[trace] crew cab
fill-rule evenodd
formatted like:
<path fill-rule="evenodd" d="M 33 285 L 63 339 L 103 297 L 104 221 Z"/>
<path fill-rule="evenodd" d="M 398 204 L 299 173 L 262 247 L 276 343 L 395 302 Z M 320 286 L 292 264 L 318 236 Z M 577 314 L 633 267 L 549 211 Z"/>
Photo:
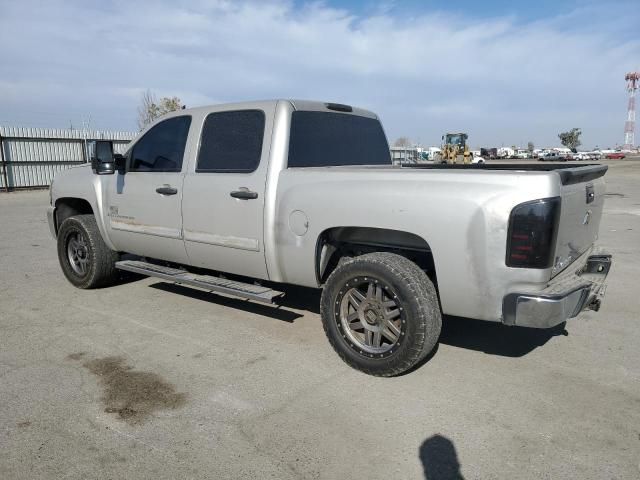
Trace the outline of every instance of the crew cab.
<path fill-rule="evenodd" d="M 440 335 L 443 314 L 527 327 L 550 328 L 589 309 L 598 310 L 612 257 L 594 248 L 603 208 L 606 165 L 506 164 L 445 165 L 441 164 L 392 165 L 387 139 L 377 115 L 369 111 L 343 104 L 293 100 L 275 100 L 211 106 L 177 111 L 156 120 L 133 140 L 123 155 L 114 154 L 110 142 L 96 142 L 92 163 L 58 173 L 51 187 L 51 202 L 47 215 L 63 274 L 78 288 L 105 287 L 118 281 L 120 269 L 258 302 L 277 303 L 283 294 L 281 284 L 292 284 L 322 289 L 320 310 L 324 330 L 335 351 L 351 366 L 372 375 L 393 376 L 412 368 L 432 351 Z"/>

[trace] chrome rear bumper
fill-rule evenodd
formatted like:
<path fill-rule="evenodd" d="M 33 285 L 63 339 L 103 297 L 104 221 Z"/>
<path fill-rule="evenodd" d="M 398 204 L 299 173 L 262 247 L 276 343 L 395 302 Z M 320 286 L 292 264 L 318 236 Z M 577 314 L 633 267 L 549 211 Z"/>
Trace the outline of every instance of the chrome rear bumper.
<path fill-rule="evenodd" d="M 504 297 L 503 304 L 503 323 L 513 325 L 537 328 L 550 328 L 578 315 L 582 311 L 588 309 L 598 311 L 606 288 L 605 281 L 612 263 L 612 257 L 608 254 L 589 255 L 585 264 L 579 269 L 570 275 L 555 279 L 542 291 L 527 293 L 511 293 Z"/>

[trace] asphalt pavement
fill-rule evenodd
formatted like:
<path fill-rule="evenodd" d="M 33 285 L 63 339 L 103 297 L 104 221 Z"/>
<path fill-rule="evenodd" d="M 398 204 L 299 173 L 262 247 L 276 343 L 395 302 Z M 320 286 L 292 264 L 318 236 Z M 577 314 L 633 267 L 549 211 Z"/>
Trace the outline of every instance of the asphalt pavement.
<path fill-rule="evenodd" d="M 75 290 L 63 277 L 45 219 L 47 191 L 0 193 L 0 479 L 100 478 L 325 479 L 371 478 L 398 479 L 489 478 L 640 479 L 640 161 L 613 162 L 607 175 L 608 191 L 599 244 L 615 255 L 601 312 L 588 312 L 551 331 L 528 330 L 464 319 L 446 318 L 439 349 L 423 367 L 395 379 L 372 378 L 351 369 L 337 357 L 324 335 L 318 313 L 319 291 L 287 286 L 285 304 L 276 308 L 146 279 L 133 279 L 112 288 L 90 291 Z"/>

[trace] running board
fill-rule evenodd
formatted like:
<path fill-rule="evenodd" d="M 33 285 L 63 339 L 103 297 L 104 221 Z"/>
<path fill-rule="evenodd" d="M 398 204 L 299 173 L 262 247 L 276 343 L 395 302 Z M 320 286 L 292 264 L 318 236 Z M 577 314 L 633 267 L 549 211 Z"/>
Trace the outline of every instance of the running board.
<path fill-rule="evenodd" d="M 284 292 L 277 291 L 263 286 L 247 283 L 235 281 L 213 276 L 192 274 L 185 270 L 181 269 L 162 266 L 141 261 L 129 260 L 116 262 L 116 268 L 127 271 L 161 279 L 173 282 L 177 284 L 182 284 L 247 299 L 269 304 L 274 303 L 274 299 L 283 296 Z"/>

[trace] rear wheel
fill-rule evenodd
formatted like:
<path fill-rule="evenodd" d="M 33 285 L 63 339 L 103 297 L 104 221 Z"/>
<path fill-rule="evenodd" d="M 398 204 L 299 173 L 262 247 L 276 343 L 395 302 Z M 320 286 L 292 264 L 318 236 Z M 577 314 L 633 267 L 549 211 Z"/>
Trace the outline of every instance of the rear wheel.
<path fill-rule="evenodd" d="M 325 332 L 334 349 L 347 364 L 370 375 L 391 376 L 398 375 L 408 370 L 427 356 L 436 345 L 441 329 L 441 316 L 435 288 L 426 274 L 414 263 L 402 256 L 384 252 L 379 252 L 360 256 L 338 266 L 328 279 L 322 294 L 321 305 L 321 314 Z"/>
<path fill-rule="evenodd" d="M 57 241 L 58 258 L 65 277 L 76 287 L 86 289 L 107 286 L 116 282 L 118 276 L 115 264 L 119 257 L 118 253 L 112 250 L 105 244 L 93 215 L 78 215 L 66 219 L 62 224 L 59 231 Z"/>

